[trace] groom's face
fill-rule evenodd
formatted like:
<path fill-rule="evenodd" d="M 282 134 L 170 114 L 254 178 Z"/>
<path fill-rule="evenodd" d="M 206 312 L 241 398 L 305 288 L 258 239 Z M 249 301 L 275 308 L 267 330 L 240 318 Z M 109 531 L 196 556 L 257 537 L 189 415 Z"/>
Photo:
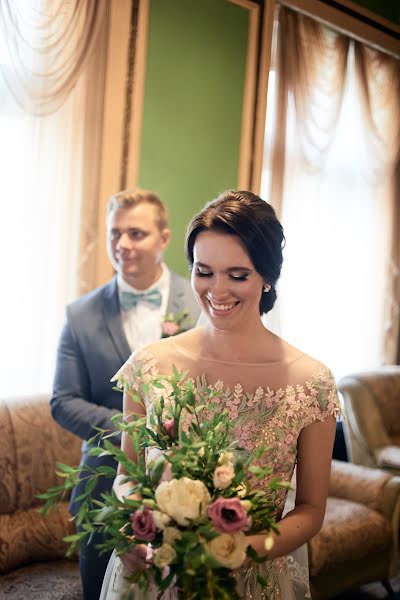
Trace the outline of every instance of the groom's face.
<path fill-rule="evenodd" d="M 149 203 L 141 203 L 128 208 L 118 208 L 109 214 L 107 222 L 107 247 L 110 260 L 114 268 L 127 283 L 138 289 L 146 289 L 160 277 L 162 270 L 161 265 L 163 253 L 169 242 L 171 232 L 167 229 L 159 229 L 157 209 Z"/>

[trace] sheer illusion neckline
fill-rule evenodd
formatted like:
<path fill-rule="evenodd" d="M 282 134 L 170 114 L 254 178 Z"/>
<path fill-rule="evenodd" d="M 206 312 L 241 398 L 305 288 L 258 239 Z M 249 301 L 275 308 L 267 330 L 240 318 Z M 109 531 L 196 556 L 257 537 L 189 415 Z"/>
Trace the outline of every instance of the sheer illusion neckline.
<path fill-rule="evenodd" d="M 201 354 L 197 354 L 185 348 L 179 347 L 171 335 L 171 337 L 169 341 L 177 353 L 194 360 L 202 360 L 218 364 L 222 364 L 255 367 L 273 367 L 291 365 L 307 355 L 302 353 L 290 360 L 282 360 L 266 362 L 249 362 L 237 360 L 227 360 L 207 357 Z"/>

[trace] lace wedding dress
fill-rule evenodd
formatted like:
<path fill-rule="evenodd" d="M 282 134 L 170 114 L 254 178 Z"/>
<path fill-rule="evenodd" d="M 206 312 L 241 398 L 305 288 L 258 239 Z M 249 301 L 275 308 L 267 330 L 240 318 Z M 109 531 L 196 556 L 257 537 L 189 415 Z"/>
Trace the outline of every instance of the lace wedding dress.
<path fill-rule="evenodd" d="M 212 402 L 219 408 L 227 410 L 234 423 L 234 435 L 242 448 L 252 453 L 258 446 L 272 447 L 269 462 L 273 468 L 273 475 L 288 481 L 292 480 L 296 463 L 297 439 L 302 429 L 318 420 L 322 421 L 330 415 L 339 415 L 340 405 L 333 376 L 325 366 L 305 354 L 300 354 L 293 360 L 285 362 L 263 363 L 242 363 L 211 359 L 180 349 L 172 336 L 130 357 L 118 374 L 129 380 L 132 385 L 140 389 L 140 384 L 159 375 L 170 375 L 173 364 L 181 371 L 188 371 L 195 383 L 198 392 L 208 386 L 217 393 Z M 303 600 L 309 596 L 307 548 L 306 544 L 288 556 L 238 570 L 237 587 L 240 597 L 246 600 Z M 100 600 L 123 600 L 130 586 L 124 577 L 123 565 L 113 553 L 104 580 Z M 278 520 L 294 506 L 294 493 L 283 489 L 279 492 L 276 516 Z M 131 587 L 133 600 L 155 600 L 157 594 L 153 591 L 146 595 L 135 587 Z M 161 391 L 151 387 L 145 399 L 147 410 L 151 412 L 152 400 Z M 256 579 L 258 571 L 268 582 L 267 588 L 262 588 Z M 175 591 L 171 590 L 163 598 L 167 600 L 178 600 Z M 142 374 L 142 380 L 136 380 L 139 366 Z M 202 419 L 207 418 L 206 411 L 202 411 Z M 262 486 L 263 481 L 257 481 L 257 486 Z"/>

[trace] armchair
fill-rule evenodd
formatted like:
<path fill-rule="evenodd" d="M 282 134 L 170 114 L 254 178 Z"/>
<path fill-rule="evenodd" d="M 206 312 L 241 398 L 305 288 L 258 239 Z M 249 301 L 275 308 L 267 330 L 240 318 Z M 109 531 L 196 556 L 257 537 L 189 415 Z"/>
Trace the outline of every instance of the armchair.
<path fill-rule="evenodd" d="M 345 439 L 350 461 L 367 466 L 382 468 L 400 476 L 400 366 L 382 366 L 372 372 L 351 374 L 341 379 L 338 384 L 338 389 L 343 395 L 346 419 L 344 423 Z"/>
<path fill-rule="evenodd" d="M 400 506 L 400 478 L 382 470 L 333 460 L 332 464 L 329 493 L 323 526 L 319 532 L 308 544 L 311 595 L 313 600 L 327 600 L 347 590 L 374 581 L 381 581 L 387 591 L 391 590 L 389 579 L 396 575 L 398 564 L 398 541 Z"/>

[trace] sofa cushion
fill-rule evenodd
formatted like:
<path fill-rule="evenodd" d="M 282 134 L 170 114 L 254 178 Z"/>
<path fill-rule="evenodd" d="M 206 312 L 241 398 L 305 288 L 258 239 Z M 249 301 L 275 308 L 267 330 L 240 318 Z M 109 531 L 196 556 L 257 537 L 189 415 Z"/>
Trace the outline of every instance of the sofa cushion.
<path fill-rule="evenodd" d="M 391 478 L 391 474 L 380 469 L 370 468 L 350 463 L 333 460 L 331 466 L 331 473 L 329 487 L 329 496 L 345 499 L 363 504 L 374 510 L 382 511 L 382 508 L 385 488 Z"/>
<path fill-rule="evenodd" d="M 315 576 L 333 567 L 357 559 L 361 559 L 369 554 L 381 551 L 391 543 L 391 534 L 389 522 L 379 513 L 361 504 L 340 498 L 328 497 L 324 522 L 321 530 L 310 542 L 309 546 L 310 560 L 310 575 Z"/>
<path fill-rule="evenodd" d="M 37 508 L 33 508 L 23 511 L 17 511 L 12 514 L 0 515 L 0 573 L 6 573 L 15 568 L 36 561 L 53 560 L 57 558 L 64 558 L 67 548 L 67 544 L 61 540 L 66 535 L 74 533 L 74 528 L 68 508 L 68 503 L 64 502 L 56 509 L 50 511 L 47 517 L 40 516 Z"/>
<path fill-rule="evenodd" d="M 79 566 L 76 561 L 64 560 L 57 560 L 53 562 L 39 563 L 18 569 L 7 575 L 0 577 L 0 599 L 9 600 L 82 600 L 83 598 L 79 570 Z"/>
<path fill-rule="evenodd" d="M 55 473 L 55 466 L 56 460 L 73 466 L 79 464 L 80 456 L 81 440 L 59 426 L 51 417 L 49 403 L 49 397 L 45 395 L 39 395 L 16 398 L 0 399 L 0 513 L 12 513 L 17 510 L 23 510 L 39 504 L 37 494 L 44 492 L 51 486 L 59 484 L 61 480 Z"/>

